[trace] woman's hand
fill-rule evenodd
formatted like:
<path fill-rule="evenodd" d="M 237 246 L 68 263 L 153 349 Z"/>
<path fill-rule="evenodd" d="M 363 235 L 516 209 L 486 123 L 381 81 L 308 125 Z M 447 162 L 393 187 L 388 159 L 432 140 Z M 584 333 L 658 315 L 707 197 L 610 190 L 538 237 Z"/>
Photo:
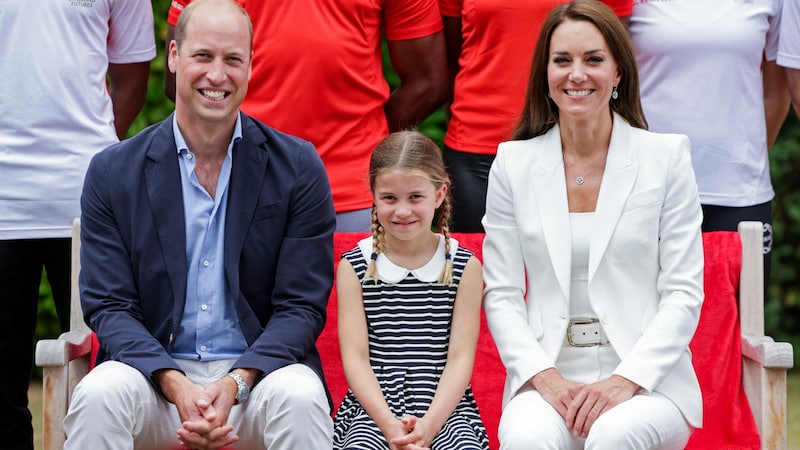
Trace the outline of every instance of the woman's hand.
<path fill-rule="evenodd" d="M 549 368 L 533 376 L 529 382 L 542 396 L 546 401 L 552 405 L 566 421 L 569 406 L 575 397 L 586 385 L 574 382 L 564 379 L 555 368 Z"/>
<path fill-rule="evenodd" d="M 598 417 L 606 411 L 623 402 L 633 397 L 640 388 L 637 384 L 623 377 L 617 375 L 613 375 L 607 379 L 585 386 L 577 393 L 569 404 L 565 418 L 566 426 L 573 431 L 574 436 L 586 438 L 591 427 Z"/>

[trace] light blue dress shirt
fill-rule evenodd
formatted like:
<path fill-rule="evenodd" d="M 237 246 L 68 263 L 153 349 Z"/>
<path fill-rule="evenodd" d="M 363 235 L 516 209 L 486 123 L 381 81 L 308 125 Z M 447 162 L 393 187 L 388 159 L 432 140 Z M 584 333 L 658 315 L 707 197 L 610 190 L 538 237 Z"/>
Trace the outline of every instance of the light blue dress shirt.
<path fill-rule="evenodd" d="M 188 266 L 186 297 L 183 315 L 175 340 L 172 356 L 177 359 L 206 360 L 237 359 L 246 349 L 247 344 L 239 322 L 231 291 L 225 275 L 224 258 L 225 224 L 227 209 L 227 194 L 231 171 L 233 146 L 242 136 L 240 114 L 236 122 L 234 133 L 218 178 L 214 199 L 199 182 L 195 172 L 195 156 L 188 147 L 173 117 L 173 127 L 180 166 L 186 233 L 186 254 Z"/>

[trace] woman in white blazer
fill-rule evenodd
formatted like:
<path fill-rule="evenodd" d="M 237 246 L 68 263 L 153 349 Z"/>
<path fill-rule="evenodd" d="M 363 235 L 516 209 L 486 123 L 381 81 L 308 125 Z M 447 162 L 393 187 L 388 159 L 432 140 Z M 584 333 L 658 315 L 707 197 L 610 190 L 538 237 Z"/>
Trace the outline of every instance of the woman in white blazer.
<path fill-rule="evenodd" d="M 703 295 L 702 215 L 686 136 L 649 133 L 640 105 L 637 68 L 626 29 L 606 6 L 592 0 L 580 0 L 556 7 L 543 25 L 533 59 L 525 107 L 513 141 L 501 143 L 490 173 L 484 228 L 484 307 L 491 332 L 507 371 L 502 416 L 498 432 L 502 449 L 683 449 L 693 429 L 703 423 L 701 394 L 688 347 L 699 319 Z"/>

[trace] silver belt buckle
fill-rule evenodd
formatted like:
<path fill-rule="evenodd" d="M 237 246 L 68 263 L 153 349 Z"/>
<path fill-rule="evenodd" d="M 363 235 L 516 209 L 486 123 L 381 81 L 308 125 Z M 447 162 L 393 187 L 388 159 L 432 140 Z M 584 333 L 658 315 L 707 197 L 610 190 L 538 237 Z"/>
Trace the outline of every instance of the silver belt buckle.
<path fill-rule="evenodd" d="M 570 320 L 567 331 L 567 340 L 569 345 L 575 347 L 590 347 L 600 345 L 607 344 L 608 340 L 605 335 L 597 318 L 578 318 Z"/>

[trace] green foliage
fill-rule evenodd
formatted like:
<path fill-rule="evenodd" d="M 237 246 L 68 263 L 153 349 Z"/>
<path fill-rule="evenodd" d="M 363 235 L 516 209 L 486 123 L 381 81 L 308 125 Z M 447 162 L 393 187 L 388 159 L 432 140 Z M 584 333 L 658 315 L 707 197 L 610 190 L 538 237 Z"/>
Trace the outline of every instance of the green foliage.
<path fill-rule="evenodd" d="M 148 82 L 148 89 L 146 101 L 141 112 L 133 123 L 129 131 L 128 136 L 134 135 L 149 125 L 160 121 L 167 117 L 174 109 L 172 102 L 165 97 L 163 91 L 163 86 L 165 63 L 165 42 L 167 27 L 166 15 L 170 5 L 171 0 L 152 0 L 154 13 L 156 46 L 158 54 L 155 59 L 151 61 L 150 76 Z"/>
<path fill-rule="evenodd" d="M 775 193 L 775 197 L 772 203 L 773 211 L 773 247 L 771 277 L 765 313 L 765 322 L 767 333 L 777 339 L 792 342 L 795 347 L 796 368 L 800 359 L 800 285 L 798 281 L 798 268 L 800 268 L 800 226 L 800 178 L 797 174 L 800 169 L 800 125 L 793 111 L 784 124 L 778 140 L 771 150 L 770 155 L 771 174 Z"/>
<path fill-rule="evenodd" d="M 60 327 L 49 284 L 46 278 L 46 274 L 43 273 L 40 288 L 38 304 L 38 315 L 36 332 L 35 336 L 36 340 L 47 337 L 56 337 L 60 332 Z"/>

